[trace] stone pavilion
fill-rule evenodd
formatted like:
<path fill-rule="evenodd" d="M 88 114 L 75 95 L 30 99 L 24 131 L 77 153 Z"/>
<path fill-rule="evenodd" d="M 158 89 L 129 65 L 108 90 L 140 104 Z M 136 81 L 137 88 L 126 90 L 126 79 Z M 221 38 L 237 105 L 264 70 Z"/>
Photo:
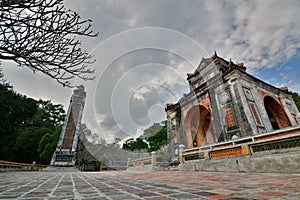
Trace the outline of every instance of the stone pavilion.
<path fill-rule="evenodd" d="M 216 52 L 209 58 L 203 58 L 194 72 L 187 74 L 187 78 L 190 88 L 190 92 L 186 94 L 175 104 L 167 104 L 166 108 L 167 118 L 169 151 L 170 159 L 178 158 L 179 154 L 179 145 L 184 144 L 186 148 L 190 148 L 213 144 L 239 138 L 261 134 L 269 132 L 287 127 L 299 125 L 299 112 L 292 98 L 292 95 L 286 87 L 280 88 L 275 87 L 247 73 L 246 68 L 243 63 L 235 63 L 231 60 L 226 60 L 218 56 Z"/>

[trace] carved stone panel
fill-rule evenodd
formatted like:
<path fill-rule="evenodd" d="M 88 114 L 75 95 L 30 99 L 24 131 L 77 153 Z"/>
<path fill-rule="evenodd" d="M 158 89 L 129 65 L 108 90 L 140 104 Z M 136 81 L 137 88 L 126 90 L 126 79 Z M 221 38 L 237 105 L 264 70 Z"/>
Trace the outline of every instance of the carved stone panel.
<path fill-rule="evenodd" d="M 254 101 L 253 96 L 250 89 L 246 88 L 243 88 L 245 96 L 247 100 Z"/>
<path fill-rule="evenodd" d="M 220 104 L 221 108 L 222 107 L 231 101 L 231 96 L 229 91 L 225 91 L 221 93 L 218 95 L 219 100 Z"/>

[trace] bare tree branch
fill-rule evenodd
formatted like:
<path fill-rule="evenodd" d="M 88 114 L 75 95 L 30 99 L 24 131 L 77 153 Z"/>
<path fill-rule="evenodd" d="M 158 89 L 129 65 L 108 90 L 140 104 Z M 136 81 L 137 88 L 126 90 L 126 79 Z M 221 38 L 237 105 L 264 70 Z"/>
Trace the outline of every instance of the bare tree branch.
<path fill-rule="evenodd" d="M 93 75 L 94 69 L 88 66 L 95 61 L 88 52 L 80 48 L 81 44 L 76 36 L 98 37 L 98 33 L 94 33 L 91 29 L 91 20 L 82 20 L 78 13 L 65 8 L 63 4 L 63 0 L 0 0 L 0 59 L 14 61 L 21 66 L 27 66 L 35 72 L 40 71 L 54 79 L 64 86 L 72 87 L 70 80 L 74 77 L 78 77 L 84 80 L 90 80 L 94 79 Z"/>

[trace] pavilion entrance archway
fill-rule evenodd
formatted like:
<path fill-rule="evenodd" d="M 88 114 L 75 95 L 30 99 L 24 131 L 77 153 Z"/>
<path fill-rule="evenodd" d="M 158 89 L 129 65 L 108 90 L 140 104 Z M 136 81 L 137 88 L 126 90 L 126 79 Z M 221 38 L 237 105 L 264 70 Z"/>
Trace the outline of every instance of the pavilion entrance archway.
<path fill-rule="evenodd" d="M 273 129 L 275 130 L 286 127 L 290 126 L 291 124 L 283 108 L 280 103 L 270 96 L 265 96 L 264 99 L 264 105 L 270 121 Z"/>
<path fill-rule="evenodd" d="M 216 139 L 214 132 L 212 119 L 211 112 L 205 106 L 201 105 L 196 105 L 189 109 L 189 110 L 186 115 L 184 122 L 184 124 L 186 143 L 187 148 L 191 148 L 204 145 L 209 144 L 215 143 Z"/>

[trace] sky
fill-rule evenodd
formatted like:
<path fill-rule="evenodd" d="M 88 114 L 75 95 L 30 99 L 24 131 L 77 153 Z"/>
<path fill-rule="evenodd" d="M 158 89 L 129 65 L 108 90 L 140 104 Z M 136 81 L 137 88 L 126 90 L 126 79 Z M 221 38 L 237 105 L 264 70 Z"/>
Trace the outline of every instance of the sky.
<path fill-rule="evenodd" d="M 247 72 L 266 82 L 278 87 L 286 86 L 292 91 L 300 93 L 300 82 L 298 78 L 300 74 L 300 0 L 294 0 L 258 0 L 254 1 L 230 0 L 226 1 L 178 0 L 89 0 L 85 1 L 75 0 L 65 0 L 65 6 L 79 13 L 83 19 L 92 19 L 93 30 L 101 35 L 96 38 L 81 38 L 83 47 L 95 57 L 96 61 L 93 65 L 96 77 L 94 81 L 83 82 L 77 79 L 73 80 L 75 84 L 83 84 L 88 92 L 82 121 L 99 137 L 111 142 L 117 137 L 124 139 L 131 137 L 138 137 L 144 130 L 155 122 L 160 122 L 166 119 L 164 109 L 167 103 L 177 102 L 189 89 L 186 74 L 194 71 L 198 65 L 202 57 L 210 57 L 216 49 L 218 55 L 228 60 L 232 59 L 235 63 L 244 63 L 247 68 Z M 48 99 L 55 103 L 64 105 L 66 110 L 73 90 L 63 87 L 41 73 L 34 73 L 26 68 L 18 67 L 12 62 L 3 61 L 1 65 L 6 79 L 12 84 L 17 92 L 36 99 Z"/>

